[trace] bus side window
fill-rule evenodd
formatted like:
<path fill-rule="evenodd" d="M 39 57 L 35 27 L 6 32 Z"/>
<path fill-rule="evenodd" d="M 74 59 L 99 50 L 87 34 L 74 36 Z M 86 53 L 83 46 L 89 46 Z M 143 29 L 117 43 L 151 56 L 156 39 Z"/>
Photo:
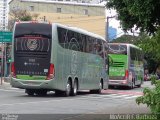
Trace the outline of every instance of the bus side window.
<path fill-rule="evenodd" d="M 81 38 L 82 44 L 81 42 L 82 46 L 82 52 L 86 52 L 86 48 L 87 44 L 86 39 L 86 35 L 81 34 Z"/>
<path fill-rule="evenodd" d="M 98 55 L 102 57 L 103 58 L 104 58 L 103 47 L 101 42 L 100 39 L 96 39 L 95 48 L 97 56 Z"/>
<path fill-rule="evenodd" d="M 58 30 L 58 36 L 59 44 L 64 48 L 66 48 L 66 45 L 68 41 L 67 40 L 67 30 L 59 27 L 57 28 Z"/>
<path fill-rule="evenodd" d="M 93 53 L 93 42 L 91 38 L 92 37 L 86 36 L 87 45 L 86 48 L 86 52 L 89 53 Z"/>

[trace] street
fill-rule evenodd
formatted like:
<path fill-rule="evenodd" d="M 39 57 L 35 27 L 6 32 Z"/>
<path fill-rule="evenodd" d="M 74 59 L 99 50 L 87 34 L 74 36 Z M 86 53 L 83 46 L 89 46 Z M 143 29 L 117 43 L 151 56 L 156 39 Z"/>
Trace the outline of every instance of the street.
<path fill-rule="evenodd" d="M 101 95 L 93 94 L 88 94 L 90 93 L 86 91 L 84 92 L 80 92 L 77 96 L 73 97 L 56 97 L 53 92 L 48 93 L 48 95 L 43 97 L 37 96 L 35 96 L 31 97 L 24 93 L 24 90 L 8 87 L 1 87 L 0 90 L 0 113 L 17 114 L 63 114 L 61 119 L 70 116 L 76 116 L 80 114 L 124 114 L 129 113 L 127 114 L 142 113 L 148 113 L 151 111 L 145 106 L 147 105 L 138 105 L 134 102 L 137 97 L 142 95 L 142 91 L 144 87 L 148 87 L 151 86 L 150 81 L 146 82 L 144 82 L 143 86 L 140 88 L 136 88 L 131 90 L 122 88 L 119 88 L 104 90 Z"/>

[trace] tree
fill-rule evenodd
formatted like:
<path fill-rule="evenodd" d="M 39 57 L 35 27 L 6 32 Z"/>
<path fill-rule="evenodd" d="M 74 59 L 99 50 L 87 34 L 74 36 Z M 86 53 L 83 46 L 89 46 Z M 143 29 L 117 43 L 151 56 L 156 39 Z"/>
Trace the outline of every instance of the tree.
<path fill-rule="evenodd" d="M 127 35 L 123 35 L 119 37 L 111 41 L 111 42 L 122 43 L 127 43 L 134 44 L 138 41 L 139 37 L 137 36 Z"/>
<path fill-rule="evenodd" d="M 138 43 L 138 46 L 142 48 L 145 54 L 144 55 L 144 56 L 147 61 L 150 72 L 156 72 L 156 70 L 160 65 L 160 51 L 159 53 L 160 49 L 160 28 L 155 35 L 150 38 L 149 36 L 145 36 L 141 37 L 141 43 Z"/>
<path fill-rule="evenodd" d="M 155 113 L 155 118 L 152 118 L 153 120 L 158 119 L 156 120 L 160 119 L 160 113 L 159 115 L 160 111 L 160 81 L 156 79 L 158 78 L 157 77 L 153 75 L 152 74 L 151 81 L 151 82 L 154 86 L 155 84 L 155 87 L 151 89 L 152 88 L 144 88 L 143 92 L 144 94 L 144 95 L 137 98 L 136 99 L 136 103 L 139 104 L 145 104 L 149 107 L 150 107 L 151 110 L 154 115 Z"/>
<path fill-rule="evenodd" d="M 20 9 L 16 10 L 18 9 L 12 9 L 9 13 L 9 14 L 12 20 L 13 19 L 18 20 L 27 21 L 32 20 L 32 15 L 28 12 L 27 11 L 27 10 Z"/>
<path fill-rule="evenodd" d="M 110 8 L 116 9 L 118 14 L 118 18 L 121 22 L 122 27 L 124 31 L 130 30 L 134 27 L 136 26 L 136 29 L 140 28 L 140 31 L 150 33 L 148 34 L 153 34 L 157 31 L 159 26 L 160 26 L 160 13 L 159 15 L 160 7 L 160 1 L 158 0 L 107 0 L 107 7 Z"/>
<path fill-rule="evenodd" d="M 20 9 L 11 9 L 9 13 L 10 16 L 8 28 L 10 30 L 12 30 L 13 26 L 15 22 L 20 20 L 21 21 L 26 21 L 37 20 L 37 19 L 39 15 L 40 14 L 33 13 L 35 14 L 32 14 L 28 12 L 26 11 L 28 10 Z"/>

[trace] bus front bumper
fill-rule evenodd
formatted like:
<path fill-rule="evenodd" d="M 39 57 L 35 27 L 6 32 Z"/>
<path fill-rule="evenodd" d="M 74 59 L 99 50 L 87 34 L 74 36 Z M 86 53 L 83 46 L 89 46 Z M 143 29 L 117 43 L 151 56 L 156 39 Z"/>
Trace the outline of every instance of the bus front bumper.
<path fill-rule="evenodd" d="M 56 88 L 55 84 L 55 80 L 54 79 L 52 80 L 25 80 L 17 79 L 12 77 L 11 80 L 10 84 L 11 84 L 12 87 L 23 89 L 55 89 Z"/>

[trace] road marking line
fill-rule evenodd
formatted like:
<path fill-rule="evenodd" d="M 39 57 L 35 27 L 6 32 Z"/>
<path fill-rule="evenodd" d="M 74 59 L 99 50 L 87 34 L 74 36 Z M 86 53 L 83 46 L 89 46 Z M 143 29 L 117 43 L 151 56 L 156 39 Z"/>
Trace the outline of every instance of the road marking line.
<path fill-rule="evenodd" d="M 123 98 L 125 99 L 130 99 L 139 97 L 141 96 L 132 96 L 128 97 Z"/>
<path fill-rule="evenodd" d="M 20 90 L 16 89 L 18 90 L 14 89 L 0 89 L 0 91 L 13 92 L 25 92 Z"/>
<path fill-rule="evenodd" d="M 95 96 L 89 96 L 91 95 L 87 96 L 82 96 L 78 98 L 74 98 L 77 99 L 90 99 L 88 98 L 95 99 L 101 98 L 106 99 L 116 99 L 114 100 L 121 99 L 126 99 L 124 98 L 129 99 L 135 98 L 140 96 L 142 95 L 125 95 L 115 94 L 111 94 L 109 95 L 101 95 L 97 96 L 99 95 Z"/>

